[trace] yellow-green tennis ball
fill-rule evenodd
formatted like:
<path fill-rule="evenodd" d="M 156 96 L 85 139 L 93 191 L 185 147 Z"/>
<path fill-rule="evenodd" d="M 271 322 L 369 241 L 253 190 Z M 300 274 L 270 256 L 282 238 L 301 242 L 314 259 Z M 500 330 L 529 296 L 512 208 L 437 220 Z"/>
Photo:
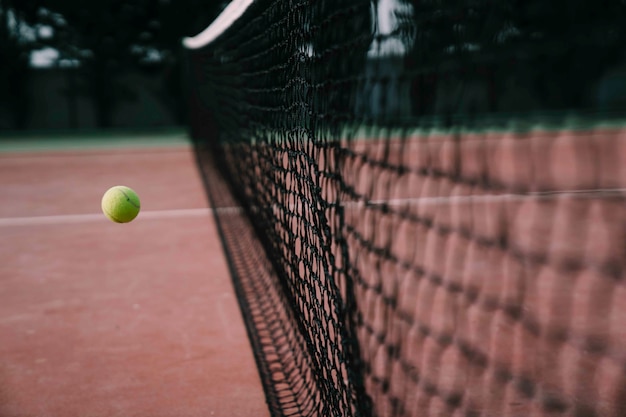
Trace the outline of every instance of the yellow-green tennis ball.
<path fill-rule="evenodd" d="M 112 221 L 118 223 L 127 223 L 133 220 L 138 214 L 140 210 L 140 201 L 138 195 L 131 188 L 124 186 L 115 186 L 107 190 L 102 199 L 101 205 L 103 213 Z"/>

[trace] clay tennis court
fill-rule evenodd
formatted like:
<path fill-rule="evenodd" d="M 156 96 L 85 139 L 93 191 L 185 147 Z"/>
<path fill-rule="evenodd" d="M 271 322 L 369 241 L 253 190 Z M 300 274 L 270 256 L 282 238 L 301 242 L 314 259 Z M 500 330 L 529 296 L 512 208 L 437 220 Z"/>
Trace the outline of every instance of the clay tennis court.
<path fill-rule="evenodd" d="M 182 132 L 155 136 L 135 135 L 89 140 L 79 137 L 52 140 L 33 138 L 2 143 L 0 155 L 0 407 L 0 417 L 84 416 L 262 416 L 268 414 L 263 392 L 215 226 L 195 164 L 193 153 Z M 105 190 L 116 184 L 132 186 L 141 197 L 142 212 L 133 223 L 122 225 L 111 223 L 100 212 L 100 199 Z"/>
<path fill-rule="evenodd" d="M 261 416 L 269 414 L 260 378 L 240 312 L 218 232 L 192 150 L 183 133 L 158 137 L 124 137 L 103 141 L 27 141 L 5 147 L 0 156 L 0 347 L 0 416 Z M 445 415 L 455 408 L 448 403 L 460 392 L 467 392 L 464 407 L 475 407 L 490 416 L 573 415 L 578 398 L 595 405 L 598 415 L 618 416 L 623 408 L 623 285 L 571 266 L 567 273 L 558 274 L 573 249 L 610 273 L 610 265 L 621 265 L 623 248 L 623 170 L 617 163 L 624 150 L 623 129 L 591 134 L 532 137 L 539 156 L 585 161 L 587 145 L 604 161 L 589 172 L 584 163 L 554 164 L 546 183 L 565 190 L 571 178 L 594 178 L 605 198 L 584 192 L 557 198 L 551 194 L 507 201 L 507 220 L 513 239 L 533 249 L 551 235 L 550 258 L 542 265 L 541 282 L 529 280 L 525 315 L 506 315 L 521 291 L 511 253 L 475 249 L 462 265 L 455 263 L 471 244 L 455 236 L 443 261 L 433 252 L 452 229 L 443 222 L 474 222 L 475 233 L 492 233 L 493 224 L 480 222 L 480 215 L 504 208 L 501 198 L 457 199 L 455 204 L 434 198 L 408 199 L 403 188 L 369 188 L 366 181 L 383 176 L 373 163 L 353 169 L 355 192 L 388 204 L 390 213 L 405 204 L 407 209 L 394 215 L 396 235 L 390 252 L 406 257 L 410 242 L 424 238 L 431 241 L 423 263 L 443 279 L 407 275 L 386 258 L 378 261 L 358 238 L 374 231 L 375 206 L 347 205 L 351 256 L 361 255 L 358 296 L 373 325 L 360 331 L 366 359 L 377 366 L 386 359 L 376 332 L 383 333 L 381 295 L 392 280 L 378 281 L 383 274 L 403 284 L 398 308 L 415 316 L 398 315 L 389 334 L 402 339 L 402 360 L 409 364 L 423 360 L 423 380 L 387 376 L 382 366 L 374 368 L 366 388 L 384 412 L 386 391 L 379 387 L 386 378 L 411 411 Z M 270 304 L 280 318 L 280 297 L 272 292 L 261 247 L 251 255 L 243 250 L 235 260 L 251 312 Z M 133 187 L 142 198 L 142 214 L 126 226 L 109 222 L 99 211 L 101 193 L 117 183 Z M 251 229 L 242 226 L 230 200 L 217 211 L 224 227 L 231 228 L 229 247 L 254 248 Z M 502 180 L 514 180 L 527 171 L 514 164 L 513 147 L 525 142 L 504 140 L 493 142 Z M 408 141 L 422 150 L 386 155 L 387 161 L 430 154 L 444 165 L 447 154 L 439 142 Z M 409 216 L 437 208 L 434 223 L 447 226 L 435 233 L 411 224 Z M 500 280 L 484 281 L 478 267 L 486 262 L 506 266 Z M 450 328 L 452 299 L 461 293 L 465 313 L 455 332 Z M 470 145 L 463 157 L 469 168 L 480 164 Z M 468 346 L 487 357 L 483 362 L 464 358 Z M 530 216 L 532 224 L 522 215 L 540 208 L 553 216 Z M 222 181 L 215 181 L 210 187 L 226 201 Z M 218 173 L 207 163 L 204 175 L 214 179 Z M 463 295 L 463 288 L 479 288 L 475 297 Z M 578 274 L 573 294 L 568 280 Z M 577 226 L 582 212 L 586 227 Z M 262 338 L 267 330 L 261 325 L 257 330 Z"/>

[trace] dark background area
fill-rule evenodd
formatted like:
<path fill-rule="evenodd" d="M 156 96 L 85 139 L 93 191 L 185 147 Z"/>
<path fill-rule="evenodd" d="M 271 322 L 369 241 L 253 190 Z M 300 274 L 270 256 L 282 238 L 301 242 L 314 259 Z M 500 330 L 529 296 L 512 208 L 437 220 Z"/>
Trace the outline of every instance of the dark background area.
<path fill-rule="evenodd" d="M 0 0 L 0 131 L 51 129 L 69 129 L 168 126 L 185 124 L 186 108 L 183 97 L 181 43 L 183 37 L 196 35 L 209 25 L 227 4 L 228 0 L 100 0 L 88 2 L 81 0 Z"/>
<path fill-rule="evenodd" d="M 623 0 L 584 1 L 456 0 L 377 0 L 372 4 L 379 10 L 373 33 L 366 33 L 377 53 L 352 64 L 352 70 L 365 80 L 363 90 L 355 109 L 353 103 L 344 103 L 345 110 L 365 115 L 415 119 L 437 116 L 567 111 L 623 111 L 626 107 L 626 4 Z M 0 132 L 14 132 L 20 130 L 56 130 L 181 126 L 187 123 L 187 107 L 184 97 L 184 62 L 181 41 L 183 37 L 196 35 L 208 26 L 228 4 L 227 0 L 0 0 Z M 402 53 L 393 55 L 386 46 L 398 39 L 403 39 Z M 394 28 L 384 30 L 381 15 L 393 15 Z M 345 69 L 323 68 L 327 77 Z"/>

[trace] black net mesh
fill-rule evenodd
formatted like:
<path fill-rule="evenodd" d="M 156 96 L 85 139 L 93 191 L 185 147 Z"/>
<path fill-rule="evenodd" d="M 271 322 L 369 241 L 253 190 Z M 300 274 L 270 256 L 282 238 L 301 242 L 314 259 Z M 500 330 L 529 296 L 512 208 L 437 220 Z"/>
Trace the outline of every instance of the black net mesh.
<path fill-rule="evenodd" d="M 433 416 L 479 417 L 574 416 L 626 416 L 626 210 L 626 124 L 619 119 L 626 114 L 626 3 L 618 1 L 418 1 L 396 3 L 390 0 L 256 0 L 216 40 L 188 51 L 192 132 L 200 166 L 212 202 L 272 414 L 312 416 Z"/>

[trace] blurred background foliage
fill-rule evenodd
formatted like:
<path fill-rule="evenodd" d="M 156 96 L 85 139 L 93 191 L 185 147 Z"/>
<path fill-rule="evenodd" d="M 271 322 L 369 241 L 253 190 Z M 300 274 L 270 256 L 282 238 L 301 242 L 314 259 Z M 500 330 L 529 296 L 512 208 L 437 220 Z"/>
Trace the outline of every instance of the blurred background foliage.
<path fill-rule="evenodd" d="M 360 28 L 344 30 L 345 34 L 358 33 L 363 28 L 372 27 L 370 51 L 349 70 L 360 72 L 367 71 L 367 65 L 387 65 L 390 77 L 400 77 L 399 84 L 407 98 L 395 97 L 410 117 L 477 112 L 557 111 L 567 109 L 603 109 L 626 108 L 626 0 L 372 0 L 372 13 L 377 14 L 373 23 L 363 7 L 363 19 L 349 19 Z M 181 38 L 198 34 L 227 6 L 228 0 L 0 0 L 0 130 L 15 130 L 56 124 L 67 128 L 104 127 L 149 123 L 185 124 L 186 116 L 183 87 Z M 316 50 L 339 39 L 321 34 Z M 326 7 L 315 16 L 326 16 L 337 3 L 314 3 Z M 327 76 L 346 69 L 323 68 Z M 135 102 L 133 113 L 127 104 Z"/>
<path fill-rule="evenodd" d="M 184 122 L 184 106 L 182 102 L 180 42 L 183 37 L 197 34 L 210 24 L 227 4 L 226 0 L 16 0 L 0 0 L 0 107 L 8 117 L 7 128 L 22 129 L 28 127 L 30 108 L 28 89 L 32 74 L 39 68 L 66 68 L 69 106 L 78 106 L 78 97 L 87 98 L 93 107 L 97 127 L 111 127 L 114 111 L 120 102 L 133 99 L 136 94 L 136 86 L 124 81 L 124 75 L 130 73 L 159 76 L 161 87 L 155 94 L 169 110 L 177 124 Z M 78 121 L 72 120 L 69 127 L 77 127 Z"/>

